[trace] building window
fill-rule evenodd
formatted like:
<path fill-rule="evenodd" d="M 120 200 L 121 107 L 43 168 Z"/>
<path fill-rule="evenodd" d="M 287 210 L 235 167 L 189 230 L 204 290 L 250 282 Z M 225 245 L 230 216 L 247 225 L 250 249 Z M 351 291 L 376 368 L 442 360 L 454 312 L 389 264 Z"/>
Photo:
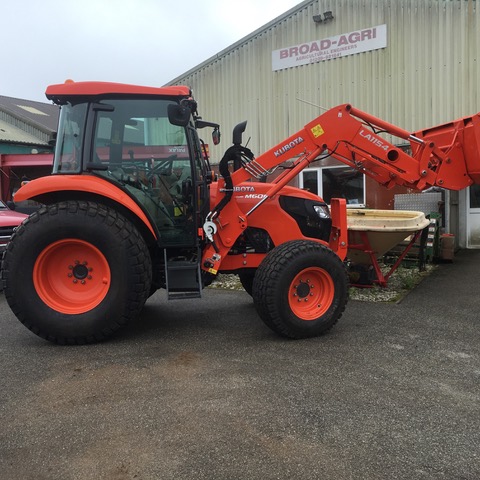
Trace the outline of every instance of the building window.
<path fill-rule="evenodd" d="M 354 207 L 365 207 L 365 178 L 363 174 L 352 168 L 343 166 L 330 166 L 313 169 L 306 169 L 300 173 L 299 186 L 323 198 L 326 203 L 330 204 L 332 198 L 345 198 L 347 202 L 347 206 Z"/>
<path fill-rule="evenodd" d="M 471 185 L 469 189 L 469 194 L 470 208 L 480 208 L 480 185 L 476 184 L 477 185 Z"/>

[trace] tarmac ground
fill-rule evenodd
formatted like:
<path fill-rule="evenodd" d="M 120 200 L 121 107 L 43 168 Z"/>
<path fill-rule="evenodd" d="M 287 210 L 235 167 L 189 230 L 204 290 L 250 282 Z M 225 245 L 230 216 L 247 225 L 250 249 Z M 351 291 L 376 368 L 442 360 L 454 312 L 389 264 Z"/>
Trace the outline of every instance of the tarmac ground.
<path fill-rule="evenodd" d="M 206 289 L 203 299 L 167 302 L 160 291 L 148 301 L 139 321 L 127 327 L 106 343 L 79 347 L 62 347 L 51 344 L 30 333 L 10 312 L 4 296 L 0 294 L 0 480 L 26 480 L 289 479 L 355 480 L 393 479 L 478 480 L 480 476 L 480 250 L 463 250 L 451 264 L 442 264 L 398 304 L 350 301 L 341 320 L 326 336 L 294 342 L 279 338 L 261 323 L 246 292 Z"/>

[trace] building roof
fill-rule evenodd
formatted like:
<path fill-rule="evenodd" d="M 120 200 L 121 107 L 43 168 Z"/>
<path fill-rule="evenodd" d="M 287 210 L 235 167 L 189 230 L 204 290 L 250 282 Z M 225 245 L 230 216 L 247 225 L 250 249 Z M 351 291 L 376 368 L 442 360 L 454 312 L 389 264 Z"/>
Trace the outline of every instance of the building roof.
<path fill-rule="evenodd" d="M 2 123 L 0 134 L 0 141 L 23 144 L 27 143 L 31 144 L 48 145 L 48 140 L 52 138 L 52 134 L 56 132 L 59 114 L 59 107 L 51 104 L 10 97 L 0 95 L 0 120 Z"/>
<path fill-rule="evenodd" d="M 10 115 L 47 133 L 51 133 L 56 131 L 59 112 L 58 106 L 47 103 L 40 102 L 3 96 L 0 95 L 0 111 Z"/>
<path fill-rule="evenodd" d="M 48 142 L 43 141 L 37 137 L 24 131 L 23 130 L 8 123 L 0 119 L 0 142 L 7 143 L 33 145 L 48 145 Z"/>

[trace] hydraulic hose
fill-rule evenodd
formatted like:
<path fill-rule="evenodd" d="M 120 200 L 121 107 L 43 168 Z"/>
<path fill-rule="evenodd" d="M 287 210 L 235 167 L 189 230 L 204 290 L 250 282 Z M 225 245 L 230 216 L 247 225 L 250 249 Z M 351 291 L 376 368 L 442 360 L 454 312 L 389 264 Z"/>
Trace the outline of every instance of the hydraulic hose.
<path fill-rule="evenodd" d="M 229 163 L 234 161 L 234 169 L 243 168 L 243 157 L 246 157 L 250 161 L 254 159 L 254 155 L 252 151 L 246 147 L 239 145 L 233 145 L 227 149 L 219 164 L 219 173 L 224 178 L 225 184 L 225 188 L 224 190 L 225 194 L 221 201 L 216 205 L 209 216 L 211 219 L 218 215 L 225 206 L 230 200 L 233 194 L 234 188 L 229 167 Z"/>

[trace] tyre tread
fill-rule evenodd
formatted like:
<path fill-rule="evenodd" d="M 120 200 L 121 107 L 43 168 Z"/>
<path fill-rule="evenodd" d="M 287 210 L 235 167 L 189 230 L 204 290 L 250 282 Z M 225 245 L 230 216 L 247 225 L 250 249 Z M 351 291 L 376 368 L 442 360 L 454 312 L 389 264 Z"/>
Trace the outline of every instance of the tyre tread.
<path fill-rule="evenodd" d="M 339 282 L 343 285 L 348 285 L 348 279 L 346 269 L 337 255 L 327 247 L 312 241 L 295 240 L 284 243 L 272 250 L 259 267 L 256 273 L 253 288 L 253 297 L 257 312 L 264 323 L 278 334 L 284 337 L 295 339 L 306 338 L 321 335 L 327 332 L 338 322 L 346 308 L 348 296 L 348 287 L 346 298 L 341 300 L 332 319 L 315 331 L 294 327 L 283 319 L 278 310 L 278 280 L 291 263 L 297 258 L 299 253 L 323 255 L 328 262 L 336 263 L 338 267 Z M 304 325 L 309 326 L 307 321 Z"/>

